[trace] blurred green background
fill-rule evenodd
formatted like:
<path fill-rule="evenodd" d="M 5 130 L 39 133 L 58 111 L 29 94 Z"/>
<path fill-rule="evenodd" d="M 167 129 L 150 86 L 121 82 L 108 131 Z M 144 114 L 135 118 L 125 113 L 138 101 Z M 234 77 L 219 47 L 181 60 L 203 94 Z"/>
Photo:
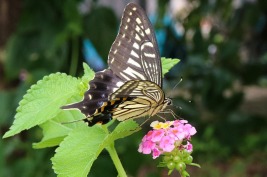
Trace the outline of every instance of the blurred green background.
<path fill-rule="evenodd" d="M 191 176 L 198 177 L 267 177 L 267 171 L 267 34 L 267 0 L 154 0 L 140 1 L 139 4 L 148 10 L 149 16 L 154 24 L 162 57 L 181 58 L 180 62 L 164 79 L 164 89 L 167 95 L 174 98 L 174 112 L 195 126 L 198 132 L 192 140 L 194 147 L 194 161 L 200 164 L 202 168 L 190 167 Z M 82 73 L 82 62 L 97 63 L 93 68 L 98 70 L 106 66 L 107 55 L 117 33 L 121 14 L 124 7 L 129 1 L 122 1 L 80 0 L 48 0 L 44 1 L 26 0 L 0 0 L 0 132 L 1 138 L 13 122 L 16 108 L 28 88 L 44 76 L 56 72 L 63 72 L 79 77 Z M 0 139 L 0 177 L 33 177 L 54 176 L 50 159 L 53 155 L 55 148 L 36 150 L 31 148 L 31 143 L 40 140 L 42 133 L 40 129 L 35 128 L 8 139 Z M 151 156 L 140 155 L 137 151 L 138 145 L 147 130 L 145 126 L 143 131 L 117 142 L 118 153 L 126 170 L 130 176 L 146 177 L 157 177 L 166 176 L 166 171 L 156 168 L 158 161 L 152 160 Z M 116 171 L 108 154 L 103 152 L 95 163 L 89 176 L 117 176 Z M 183 81 L 172 91 L 173 86 L 183 77 Z M 179 175 L 175 172 L 173 176 Z"/>

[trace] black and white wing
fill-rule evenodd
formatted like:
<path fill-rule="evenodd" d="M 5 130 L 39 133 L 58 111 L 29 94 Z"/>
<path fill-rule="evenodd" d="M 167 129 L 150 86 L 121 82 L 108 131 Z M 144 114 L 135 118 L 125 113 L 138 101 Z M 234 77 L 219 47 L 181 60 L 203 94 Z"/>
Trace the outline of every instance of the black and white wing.
<path fill-rule="evenodd" d="M 131 3 L 126 6 L 124 11 L 120 26 L 119 32 L 113 44 L 109 53 L 108 60 L 109 66 L 114 73 L 121 79 L 125 82 L 131 80 L 147 80 L 155 83 L 162 88 L 162 69 L 159 51 L 153 28 L 147 16 L 141 7 L 135 4 Z"/>
<path fill-rule="evenodd" d="M 103 106 L 103 104 L 107 102 L 108 100 L 108 96 L 120 87 L 123 83 L 120 78 L 119 78 L 115 75 L 114 74 L 112 70 L 108 69 L 96 73 L 94 79 L 89 82 L 89 90 L 84 93 L 84 97 L 82 101 L 72 104 L 60 107 L 63 109 L 78 109 L 87 117 L 89 117 L 94 114 L 97 113 L 99 108 Z"/>

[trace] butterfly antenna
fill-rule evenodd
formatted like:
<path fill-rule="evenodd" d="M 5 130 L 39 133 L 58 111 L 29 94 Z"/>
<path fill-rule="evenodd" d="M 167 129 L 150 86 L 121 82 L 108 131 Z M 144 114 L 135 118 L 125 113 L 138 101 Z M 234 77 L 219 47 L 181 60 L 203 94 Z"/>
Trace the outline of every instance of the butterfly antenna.
<path fill-rule="evenodd" d="M 172 89 L 170 94 L 170 98 L 174 98 L 171 96 L 173 96 L 175 88 L 182 82 L 183 78 L 181 77 L 180 79 L 175 85 Z"/>

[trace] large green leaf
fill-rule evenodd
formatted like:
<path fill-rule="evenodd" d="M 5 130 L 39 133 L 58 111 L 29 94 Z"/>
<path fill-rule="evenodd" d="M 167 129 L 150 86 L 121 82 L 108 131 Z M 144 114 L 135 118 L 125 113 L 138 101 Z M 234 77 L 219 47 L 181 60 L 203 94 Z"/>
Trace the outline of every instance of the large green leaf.
<path fill-rule="evenodd" d="M 15 116 L 14 122 L 9 131 L 5 133 L 4 138 L 12 136 L 22 131 L 43 123 L 51 119 L 57 115 L 61 110 L 59 109 L 62 105 L 66 104 L 66 100 L 68 100 L 70 96 L 79 93 L 79 86 L 80 80 L 62 73 L 55 73 L 57 74 L 52 74 L 43 78 L 43 80 L 39 81 L 28 90 L 26 96 L 25 94 L 17 109 L 17 113 Z"/>
<path fill-rule="evenodd" d="M 135 121 L 130 119 L 131 120 L 124 121 L 120 123 L 119 124 L 112 132 L 109 136 L 110 141 L 116 141 L 114 140 L 119 139 L 121 138 L 126 137 L 140 130 L 141 128 Z"/>
<path fill-rule="evenodd" d="M 88 127 L 84 124 L 78 127 L 71 132 L 64 140 L 56 151 L 56 155 L 52 159 L 54 169 L 58 176 L 67 176 L 80 177 L 87 176 L 93 163 L 103 149 L 109 147 L 110 144 L 113 144 L 116 139 L 122 138 L 128 136 L 141 129 L 140 128 L 139 125 L 132 120 L 128 120 L 121 123 L 115 128 L 113 132 L 109 134 L 107 130 L 104 130 L 105 126 L 100 126 L 96 125 L 92 127 Z"/>
<path fill-rule="evenodd" d="M 43 148 L 55 146 L 59 145 L 63 139 L 67 136 L 70 131 L 78 126 L 79 126 L 84 123 L 83 122 L 82 120 L 84 116 L 78 111 L 74 111 L 63 111 L 58 114 L 54 119 L 46 121 L 46 122 L 40 125 L 40 126 L 43 130 L 43 137 L 41 141 L 37 143 L 34 143 L 33 146 L 35 148 Z M 74 122 L 77 121 L 79 122 Z"/>
<path fill-rule="evenodd" d="M 56 150 L 56 155 L 52 158 L 53 168 L 59 177 L 71 176 L 72 177 L 83 177 L 87 176 L 93 163 L 103 149 L 103 142 L 107 135 L 107 134 L 101 126 L 96 125 L 89 128 L 84 124 L 80 126 L 72 131 L 70 133 L 64 140 Z"/>

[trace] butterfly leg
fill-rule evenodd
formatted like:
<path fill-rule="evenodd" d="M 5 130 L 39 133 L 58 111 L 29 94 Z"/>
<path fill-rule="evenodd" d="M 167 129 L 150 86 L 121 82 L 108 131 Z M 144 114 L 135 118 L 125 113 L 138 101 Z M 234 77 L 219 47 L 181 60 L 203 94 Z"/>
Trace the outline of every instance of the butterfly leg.
<path fill-rule="evenodd" d="M 174 111 L 170 109 L 166 109 L 165 111 L 159 112 L 161 113 L 165 113 L 163 114 L 167 113 L 170 114 L 176 119 L 181 119 L 181 117 L 174 113 Z"/>
<path fill-rule="evenodd" d="M 157 116 L 161 119 L 165 121 L 167 121 L 164 117 L 158 114 L 155 115 Z M 160 113 L 162 113 L 161 111 Z"/>
<path fill-rule="evenodd" d="M 140 126 L 141 128 L 151 117 L 150 115 L 146 120 L 141 123 Z"/>

